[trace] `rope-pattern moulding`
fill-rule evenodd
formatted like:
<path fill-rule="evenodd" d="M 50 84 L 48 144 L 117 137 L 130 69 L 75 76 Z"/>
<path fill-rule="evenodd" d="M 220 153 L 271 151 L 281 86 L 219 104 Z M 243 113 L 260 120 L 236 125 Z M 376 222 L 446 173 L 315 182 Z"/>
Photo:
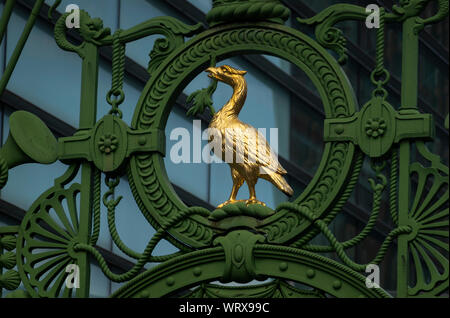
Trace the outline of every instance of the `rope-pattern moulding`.
<path fill-rule="evenodd" d="M 245 53 L 269 53 L 289 61 L 305 71 L 316 86 L 323 100 L 326 116 L 332 118 L 342 118 L 350 116 L 355 112 L 355 99 L 348 82 L 337 62 L 322 48 L 304 34 L 277 24 L 261 22 L 254 25 L 235 25 L 214 28 L 201 34 L 181 48 L 177 50 L 157 69 L 145 88 L 138 104 L 132 124 L 133 128 L 144 130 L 154 128 L 164 129 L 174 101 L 181 90 L 199 72 L 209 65 L 211 54 L 216 55 L 218 60 Z M 129 180 L 136 200 L 146 216 L 155 219 L 152 224 L 163 224 L 165 219 L 186 208 L 174 192 L 167 177 L 162 158 L 159 154 L 135 155 L 130 162 Z M 334 199 L 344 188 L 346 176 L 352 169 L 356 149 L 351 143 L 343 142 L 325 144 L 324 156 L 315 177 L 305 192 L 296 202 L 310 207 L 318 217 L 329 212 L 328 208 Z M 310 225 L 297 214 L 284 210 L 262 222 L 261 230 L 268 232 L 270 242 L 282 243 L 295 238 Z M 188 246 L 197 247 L 208 246 L 213 236 L 218 230 L 213 228 L 208 220 L 195 216 L 176 226 L 171 233 L 174 237 Z"/>
<path fill-rule="evenodd" d="M 365 277 L 349 268 L 330 259 L 305 251 L 289 247 L 261 244 L 254 247 L 254 254 L 255 267 L 260 275 L 299 282 L 336 297 L 357 297 L 390 298 L 390 295 L 380 288 L 368 289 L 365 284 Z M 225 254 L 223 247 L 216 247 L 200 250 L 186 254 L 170 260 L 139 275 L 115 292 L 112 297 L 122 298 L 127 297 L 146 298 L 165 297 L 187 288 L 200 285 L 205 282 L 221 279 L 223 272 L 223 265 Z"/>

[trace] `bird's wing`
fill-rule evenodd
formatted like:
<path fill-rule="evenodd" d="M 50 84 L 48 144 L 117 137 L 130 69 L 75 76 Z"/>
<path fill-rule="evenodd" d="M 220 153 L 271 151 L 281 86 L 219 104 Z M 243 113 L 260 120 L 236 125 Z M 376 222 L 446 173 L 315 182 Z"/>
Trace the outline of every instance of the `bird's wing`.
<path fill-rule="evenodd" d="M 251 126 L 240 122 L 239 125 L 235 125 L 232 129 L 226 129 L 224 136 L 224 148 L 225 158 L 234 158 L 232 162 L 248 164 L 255 164 L 259 165 L 264 173 L 269 174 L 275 172 L 282 175 L 288 174 L 286 171 L 279 163 L 277 154 L 273 151 L 266 139 L 258 130 Z M 232 153 L 235 157 L 230 157 Z"/>

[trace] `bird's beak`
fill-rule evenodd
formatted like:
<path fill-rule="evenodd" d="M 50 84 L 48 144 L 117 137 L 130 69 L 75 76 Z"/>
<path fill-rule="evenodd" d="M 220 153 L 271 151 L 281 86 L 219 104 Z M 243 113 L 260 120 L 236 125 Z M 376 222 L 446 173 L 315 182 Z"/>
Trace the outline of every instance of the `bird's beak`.
<path fill-rule="evenodd" d="M 210 74 L 208 76 L 211 78 L 216 78 L 216 68 L 212 67 L 210 67 L 204 71 Z"/>
<path fill-rule="evenodd" d="M 392 7 L 392 11 L 397 14 L 400 15 L 401 15 L 405 14 L 406 10 L 403 8 L 397 5 L 395 5 Z"/>

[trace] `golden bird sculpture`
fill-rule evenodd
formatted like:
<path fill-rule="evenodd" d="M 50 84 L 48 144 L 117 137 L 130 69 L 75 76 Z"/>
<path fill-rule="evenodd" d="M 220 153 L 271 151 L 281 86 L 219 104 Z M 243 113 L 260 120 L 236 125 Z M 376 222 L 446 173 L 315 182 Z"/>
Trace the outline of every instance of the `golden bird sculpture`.
<path fill-rule="evenodd" d="M 239 70 L 227 65 L 218 67 L 210 67 L 205 71 L 209 73 L 209 77 L 229 85 L 233 88 L 233 94 L 230 100 L 214 115 L 209 127 L 209 131 L 213 131 L 220 132 L 221 139 L 221 151 L 222 159 L 230 165 L 233 184 L 232 190 L 229 199 L 217 207 L 220 208 L 229 204 L 245 201 L 247 205 L 254 204 L 260 204 L 265 206 L 265 203 L 257 200 L 255 188 L 259 178 L 269 181 L 285 194 L 289 196 L 293 196 L 293 190 L 283 176 L 288 173 L 280 164 L 276 155 L 263 135 L 255 128 L 247 124 L 240 121 L 238 117 L 245 103 L 247 95 L 247 83 L 244 76 L 247 72 Z M 236 200 L 238 192 L 245 180 L 249 189 L 250 198 L 247 200 Z M 228 160 L 227 154 L 231 156 L 232 160 Z M 210 132 L 210 143 L 213 138 Z"/>

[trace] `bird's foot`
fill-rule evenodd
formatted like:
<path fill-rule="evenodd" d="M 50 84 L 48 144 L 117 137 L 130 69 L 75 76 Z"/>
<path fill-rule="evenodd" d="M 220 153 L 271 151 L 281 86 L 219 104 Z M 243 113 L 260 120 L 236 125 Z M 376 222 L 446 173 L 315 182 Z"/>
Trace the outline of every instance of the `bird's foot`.
<path fill-rule="evenodd" d="M 219 205 L 217 208 L 218 209 L 222 208 L 227 205 L 236 203 L 241 202 L 246 202 L 246 200 L 227 200 L 227 201 Z"/>
<path fill-rule="evenodd" d="M 246 203 L 247 207 L 249 205 L 255 204 L 258 204 L 263 206 L 267 206 L 266 205 L 265 203 L 260 201 L 255 198 L 251 198 L 247 200 Z"/>

